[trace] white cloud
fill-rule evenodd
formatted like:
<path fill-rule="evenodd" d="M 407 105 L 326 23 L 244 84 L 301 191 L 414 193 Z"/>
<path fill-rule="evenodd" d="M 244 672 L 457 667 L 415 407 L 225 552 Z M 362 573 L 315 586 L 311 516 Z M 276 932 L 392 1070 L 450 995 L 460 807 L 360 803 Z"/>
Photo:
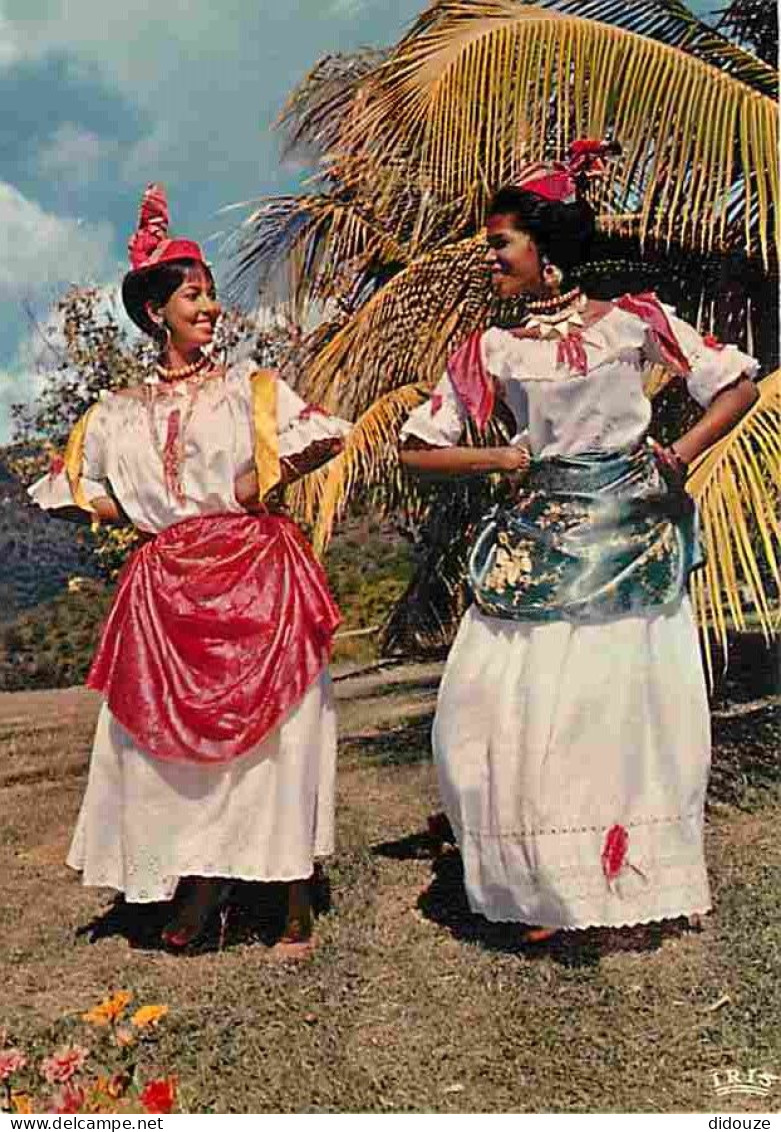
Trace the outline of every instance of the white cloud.
<path fill-rule="evenodd" d="M 100 176 L 102 164 L 117 152 L 116 144 L 72 123 L 62 123 L 39 152 L 37 159 L 37 169 L 46 177 L 51 177 L 67 182 L 70 186 L 82 187 Z"/>
<path fill-rule="evenodd" d="M 53 287 L 75 280 L 100 279 L 112 270 L 111 251 L 114 229 L 107 223 L 90 224 L 75 218 L 58 216 L 47 212 L 8 183 L 0 182 L 0 301 L 40 295 Z"/>

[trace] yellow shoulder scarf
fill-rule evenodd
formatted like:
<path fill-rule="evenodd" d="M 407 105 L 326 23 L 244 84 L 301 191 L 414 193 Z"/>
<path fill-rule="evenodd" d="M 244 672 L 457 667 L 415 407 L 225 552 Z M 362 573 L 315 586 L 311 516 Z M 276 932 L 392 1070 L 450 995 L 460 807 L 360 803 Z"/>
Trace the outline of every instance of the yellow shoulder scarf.
<path fill-rule="evenodd" d="M 251 377 L 252 408 L 255 438 L 254 443 L 254 458 L 259 487 L 259 496 L 261 500 L 280 482 L 281 474 L 280 462 L 278 453 L 276 404 L 277 400 L 276 377 L 274 370 L 257 370 Z M 93 510 L 84 492 L 82 484 L 85 440 L 90 420 L 98 406 L 97 402 L 82 416 L 71 431 L 64 454 L 64 469 L 75 504 L 89 513 Z"/>
<path fill-rule="evenodd" d="M 269 491 L 281 481 L 281 470 L 278 449 L 276 374 L 274 370 L 263 369 L 251 374 L 252 408 L 255 438 L 254 443 L 254 458 L 259 488 L 259 499 L 262 501 Z"/>
<path fill-rule="evenodd" d="M 99 405 L 96 401 L 79 420 L 71 431 L 66 447 L 63 459 L 64 465 L 64 471 L 69 484 L 74 503 L 83 510 L 93 514 L 93 509 L 85 494 L 82 484 L 84 451 L 87 428 L 91 417 Z"/>

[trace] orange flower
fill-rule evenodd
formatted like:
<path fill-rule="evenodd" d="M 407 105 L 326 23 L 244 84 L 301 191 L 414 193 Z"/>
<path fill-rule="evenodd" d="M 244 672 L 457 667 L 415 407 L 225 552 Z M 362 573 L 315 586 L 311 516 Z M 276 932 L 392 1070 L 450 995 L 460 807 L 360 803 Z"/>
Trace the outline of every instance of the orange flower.
<path fill-rule="evenodd" d="M 148 1113 L 163 1114 L 170 1113 L 176 1098 L 176 1077 L 169 1077 L 155 1080 L 148 1082 L 141 1094 L 141 1102 Z"/>
<path fill-rule="evenodd" d="M 118 1099 L 124 1095 L 131 1081 L 131 1076 L 127 1073 L 116 1073 L 108 1080 L 105 1091 L 112 1099 Z"/>
<path fill-rule="evenodd" d="M 34 1113 L 32 1099 L 28 1093 L 13 1091 L 11 1095 L 11 1104 L 14 1113 L 27 1115 Z"/>
<path fill-rule="evenodd" d="M 130 1020 L 133 1025 L 139 1029 L 156 1025 L 158 1021 L 168 1013 L 169 1008 L 165 1005 L 146 1005 L 137 1010 L 132 1016 Z"/>
<path fill-rule="evenodd" d="M 113 1024 L 123 1013 L 126 1007 L 133 997 L 129 991 L 118 991 L 110 998 L 105 1000 L 96 1007 L 82 1015 L 82 1020 L 98 1026 Z"/>
<path fill-rule="evenodd" d="M 131 1030 L 124 1026 L 122 1027 L 118 1027 L 115 1033 L 115 1038 L 117 1046 L 121 1048 L 132 1046 L 136 1041 L 136 1036 Z"/>

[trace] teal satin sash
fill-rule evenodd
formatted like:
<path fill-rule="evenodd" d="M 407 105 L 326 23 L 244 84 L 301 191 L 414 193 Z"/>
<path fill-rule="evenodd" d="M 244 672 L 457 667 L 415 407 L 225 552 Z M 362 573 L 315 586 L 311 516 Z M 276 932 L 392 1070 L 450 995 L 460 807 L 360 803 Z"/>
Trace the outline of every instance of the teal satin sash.
<path fill-rule="evenodd" d="M 684 592 L 690 572 L 704 561 L 697 535 L 697 515 L 692 499 L 682 491 L 669 489 L 659 471 L 650 448 L 644 445 L 631 451 L 585 453 L 575 457 L 547 459 L 533 462 L 516 505 L 494 509 L 485 518 L 469 557 L 469 579 L 477 606 L 488 615 L 522 621 L 599 620 L 643 611 L 675 602 Z"/>

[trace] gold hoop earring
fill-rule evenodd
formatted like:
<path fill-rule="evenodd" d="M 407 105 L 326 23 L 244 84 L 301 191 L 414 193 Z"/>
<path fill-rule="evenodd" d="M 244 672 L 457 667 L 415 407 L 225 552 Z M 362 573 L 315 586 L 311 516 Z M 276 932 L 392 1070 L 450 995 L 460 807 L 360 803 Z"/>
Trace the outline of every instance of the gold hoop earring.
<path fill-rule="evenodd" d="M 545 257 L 543 263 L 542 279 L 546 289 L 554 295 L 560 292 L 563 276 L 562 270 Z"/>

